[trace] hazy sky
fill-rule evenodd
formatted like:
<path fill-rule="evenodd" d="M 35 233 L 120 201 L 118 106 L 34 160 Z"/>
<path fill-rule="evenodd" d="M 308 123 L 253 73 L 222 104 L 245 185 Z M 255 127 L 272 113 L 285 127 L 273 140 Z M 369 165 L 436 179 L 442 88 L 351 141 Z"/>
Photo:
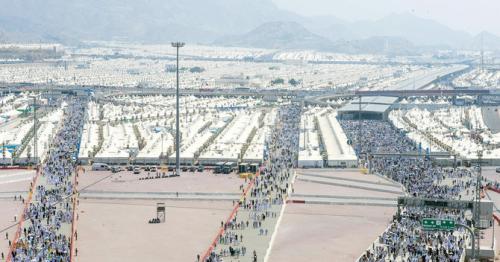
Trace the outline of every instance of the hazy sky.
<path fill-rule="evenodd" d="M 473 34 L 479 33 L 480 31 L 487 30 L 500 36 L 500 0 L 272 0 L 280 7 L 306 16 L 325 15 L 333 15 L 339 18 L 350 21 L 356 20 L 367 19 L 371 20 L 380 18 L 391 13 L 411 12 L 420 17 L 433 19 L 454 29 L 467 31 Z"/>

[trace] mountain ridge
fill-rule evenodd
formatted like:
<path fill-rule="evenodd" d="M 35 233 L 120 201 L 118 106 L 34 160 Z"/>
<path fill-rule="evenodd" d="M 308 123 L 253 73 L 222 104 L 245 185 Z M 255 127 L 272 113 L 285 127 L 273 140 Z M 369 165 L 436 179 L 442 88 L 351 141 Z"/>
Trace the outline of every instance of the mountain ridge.
<path fill-rule="evenodd" d="M 18 1 L 0 0 L 0 42 L 59 42 L 65 44 L 72 44 L 87 40 L 114 40 L 149 43 L 166 43 L 179 40 L 199 44 L 220 43 L 225 39 L 230 43 L 239 43 L 246 46 L 252 46 L 243 40 L 251 40 L 254 47 L 266 46 L 265 39 L 257 39 L 259 34 L 263 37 L 274 35 L 286 39 L 282 34 L 287 30 L 296 30 L 297 37 L 290 43 L 276 39 L 267 45 L 275 48 L 292 49 L 303 47 L 307 49 L 326 50 L 383 50 L 380 40 L 401 49 L 414 48 L 422 46 L 433 47 L 479 49 L 478 38 L 462 31 L 452 29 L 433 20 L 418 17 L 410 13 L 391 14 L 380 19 L 349 22 L 330 16 L 305 17 L 288 11 L 281 10 L 270 0 L 215 0 L 209 1 L 187 0 L 150 0 L 143 2 L 132 0 L 95 0 L 77 1 L 55 0 L 28 0 Z M 483 36 L 485 49 L 500 50 L 500 37 L 486 32 Z M 274 22 L 290 23 L 291 27 L 285 30 L 278 27 L 274 33 L 264 27 Z M 369 46 L 370 39 L 374 40 L 373 46 Z M 354 46 L 347 47 L 348 43 Z"/>

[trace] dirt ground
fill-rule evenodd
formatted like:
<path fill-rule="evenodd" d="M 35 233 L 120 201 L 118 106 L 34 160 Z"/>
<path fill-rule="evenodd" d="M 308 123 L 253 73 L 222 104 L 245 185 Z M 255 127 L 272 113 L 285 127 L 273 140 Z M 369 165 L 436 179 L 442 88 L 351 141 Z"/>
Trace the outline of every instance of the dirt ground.
<path fill-rule="evenodd" d="M 17 222 L 22 213 L 24 206 L 22 202 L 18 200 L 14 202 L 13 195 L 26 197 L 29 189 L 30 183 L 35 172 L 31 170 L 0 170 L 0 229 L 2 232 L 0 235 L 0 252 L 3 252 L 6 257 L 9 251 L 8 240 L 13 241 L 15 233 L 18 227 L 13 217 L 16 216 Z M 8 233 L 8 239 L 6 237 L 6 233 Z"/>
<path fill-rule="evenodd" d="M 156 202 L 148 201 L 116 200 L 112 201 L 98 200 L 81 200 L 79 207 L 79 217 L 77 226 L 78 238 L 76 245 L 78 252 L 77 261 L 118 261 L 122 262 L 129 261 L 195 261 L 197 254 L 201 254 L 206 250 L 216 234 L 221 221 L 229 214 L 232 207 L 232 202 L 213 201 L 170 201 L 166 203 L 166 222 L 158 224 L 148 224 L 148 220 L 156 216 Z"/>
<path fill-rule="evenodd" d="M 87 188 L 85 190 L 112 191 L 141 192 L 214 192 L 235 193 L 239 192 L 239 186 L 245 181 L 234 174 L 225 175 L 223 174 L 213 174 L 207 171 L 201 173 L 197 172 L 188 172 L 184 173 L 179 177 L 142 180 L 138 178 L 147 176 L 147 172 L 142 171 L 140 175 L 135 175 L 131 172 L 125 171 L 113 174 L 107 171 L 89 171 L 88 167 L 86 173 L 79 176 L 79 189 Z M 113 175 L 105 179 L 108 175 Z M 97 184 L 91 185 L 96 182 Z M 102 179 L 104 180 L 97 182 Z"/>
<path fill-rule="evenodd" d="M 306 261 L 355 261 L 366 249 L 387 227 L 396 209 L 389 207 L 370 207 L 348 206 L 324 205 L 288 204 L 269 257 L 269 261 L 299 262 Z"/>

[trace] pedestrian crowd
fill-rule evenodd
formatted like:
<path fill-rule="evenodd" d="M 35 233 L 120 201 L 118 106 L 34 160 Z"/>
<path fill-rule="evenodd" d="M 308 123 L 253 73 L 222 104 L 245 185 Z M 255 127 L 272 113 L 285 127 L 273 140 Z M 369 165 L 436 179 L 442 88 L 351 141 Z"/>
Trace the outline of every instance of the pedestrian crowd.
<path fill-rule="evenodd" d="M 48 261 L 70 261 L 71 225 L 73 217 L 73 200 L 71 196 L 75 193 L 72 179 L 75 173 L 76 157 L 84 121 L 85 103 L 75 99 L 70 99 L 69 104 L 64 105 L 64 116 L 60 124 L 59 129 L 51 142 L 50 148 L 46 157 L 39 168 L 40 175 L 33 195 L 33 199 L 24 213 L 25 220 L 21 233 L 11 253 L 12 261 L 33 261 L 37 262 Z"/>
<path fill-rule="evenodd" d="M 393 127 L 393 125 L 386 121 L 368 120 L 341 120 L 340 123 L 347 137 L 357 149 L 360 147 L 361 152 L 369 152 L 386 153 L 415 151 L 417 146 L 401 131 Z M 362 140 L 360 144 L 358 140 Z"/>
<path fill-rule="evenodd" d="M 238 204 L 242 209 L 228 223 L 220 222 L 224 233 L 218 237 L 217 246 L 204 261 L 209 262 L 219 262 L 228 259 L 238 261 L 239 256 L 245 256 L 248 245 L 260 242 L 267 243 L 268 241 L 258 239 L 264 237 L 270 237 L 278 216 L 279 211 L 286 198 L 292 174 L 292 168 L 296 166 L 299 136 L 299 125 L 301 110 L 298 105 L 291 104 L 279 107 L 277 120 L 275 127 L 267 141 L 268 154 L 264 163 L 260 170 L 260 175 L 254 178 L 254 183 L 248 194 L 241 199 Z M 250 260 L 255 262 L 259 259 L 263 260 L 263 257 L 258 257 L 259 252 L 254 248 Z M 253 243 L 243 242 L 243 236 L 247 240 L 257 236 Z M 248 238 L 245 234 L 250 234 Z"/>
<path fill-rule="evenodd" d="M 424 231 L 421 225 L 423 218 L 434 218 L 451 219 L 458 223 L 467 223 L 464 210 L 445 209 L 432 207 L 403 207 L 401 214 L 394 216 L 389 226 L 386 230 L 359 259 L 360 262 L 405 261 L 416 262 L 445 261 L 458 262 L 464 251 L 466 240 L 463 228 L 455 231 Z M 416 156 L 376 156 L 371 161 L 372 172 L 389 178 L 401 184 L 409 196 L 436 199 L 471 199 L 474 194 L 475 183 L 471 173 L 468 169 L 460 168 L 444 168 L 436 166 L 431 160 Z M 355 146 L 361 141 L 361 152 L 376 153 L 407 153 L 416 151 L 415 145 L 401 132 L 385 121 L 371 120 L 362 120 L 362 132 L 359 140 L 359 122 L 355 120 L 342 120 L 341 124 L 349 139 L 353 141 Z"/>

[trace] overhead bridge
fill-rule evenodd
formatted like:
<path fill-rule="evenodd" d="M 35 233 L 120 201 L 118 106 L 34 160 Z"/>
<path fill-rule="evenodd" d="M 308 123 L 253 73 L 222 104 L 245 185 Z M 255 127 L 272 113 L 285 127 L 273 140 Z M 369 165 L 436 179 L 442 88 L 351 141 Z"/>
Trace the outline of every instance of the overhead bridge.
<path fill-rule="evenodd" d="M 157 94 L 158 95 L 175 95 L 176 92 L 175 88 L 148 88 L 132 87 L 110 86 L 97 86 L 59 85 L 33 84 L 0 84 L 0 93 L 21 92 L 33 91 L 59 93 L 66 93 L 70 92 L 75 93 L 95 92 L 104 95 L 128 94 L 149 95 Z M 308 90 L 270 89 L 231 88 L 223 89 L 188 89 L 184 88 L 180 90 L 180 95 L 209 96 L 241 96 L 264 97 L 268 97 L 272 96 L 279 97 L 287 97 L 302 98 L 306 96 L 315 96 L 335 94 L 336 90 Z"/>
<path fill-rule="evenodd" d="M 426 155 L 426 153 L 410 152 L 399 153 L 395 152 L 391 153 L 392 152 L 389 152 L 385 153 L 371 153 L 369 154 L 375 157 L 422 157 Z M 430 152 L 429 156 L 432 157 L 450 157 L 453 155 L 448 152 Z"/>
<path fill-rule="evenodd" d="M 439 90 L 434 89 L 430 90 L 386 90 L 364 91 L 355 91 L 355 96 L 379 96 L 402 97 L 415 97 L 422 96 L 420 97 L 437 96 L 449 96 L 468 95 L 472 96 L 485 95 L 500 95 L 499 93 L 493 92 L 488 89 L 461 89 L 443 90 Z"/>

